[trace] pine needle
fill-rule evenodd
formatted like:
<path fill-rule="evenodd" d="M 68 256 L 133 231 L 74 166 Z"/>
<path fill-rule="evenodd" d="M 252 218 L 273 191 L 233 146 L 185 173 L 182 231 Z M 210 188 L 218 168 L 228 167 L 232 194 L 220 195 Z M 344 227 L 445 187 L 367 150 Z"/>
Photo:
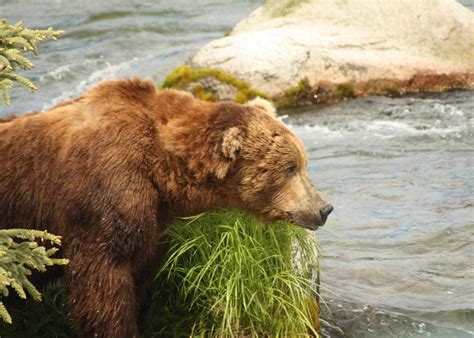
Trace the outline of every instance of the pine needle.
<path fill-rule="evenodd" d="M 45 231 L 21 229 L 8 229 L 6 230 L 0 230 L 0 317 L 7 323 L 11 323 L 11 317 L 1 299 L 9 295 L 9 288 L 15 290 L 19 297 L 25 299 L 28 295 L 37 301 L 41 301 L 41 294 L 36 288 L 28 279 L 33 270 L 44 271 L 47 266 L 56 265 L 63 265 L 68 263 L 67 259 L 51 258 L 56 253 L 57 248 L 46 249 L 38 244 L 36 240 L 43 242 L 48 241 L 55 245 L 61 245 L 60 237 L 52 235 Z"/>
<path fill-rule="evenodd" d="M 36 87 L 30 80 L 23 76 L 16 74 L 16 67 L 25 70 L 29 70 L 34 67 L 33 63 L 23 55 L 27 52 L 37 53 L 37 43 L 44 40 L 51 39 L 55 40 L 64 32 L 60 31 L 55 31 L 51 28 L 44 30 L 33 30 L 25 28 L 22 22 L 12 25 L 5 20 L 0 19 L 0 89 L 3 104 L 10 104 L 8 92 L 12 87 L 15 82 L 30 90 L 35 91 Z"/>

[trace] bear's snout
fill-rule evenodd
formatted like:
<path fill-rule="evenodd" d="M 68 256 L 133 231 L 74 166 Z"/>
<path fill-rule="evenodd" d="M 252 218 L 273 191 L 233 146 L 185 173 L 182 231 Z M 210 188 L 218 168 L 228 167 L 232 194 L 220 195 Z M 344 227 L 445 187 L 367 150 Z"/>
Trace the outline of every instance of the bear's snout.
<path fill-rule="evenodd" d="M 295 224 L 308 229 L 314 230 L 325 224 L 330 213 L 333 211 L 334 207 L 324 199 L 316 189 L 308 175 L 306 173 L 301 175 L 294 181 L 293 188 L 298 192 L 297 197 L 294 201 L 294 206 L 289 210 L 293 209 L 290 213 L 290 217 Z"/>
<path fill-rule="evenodd" d="M 324 224 L 327 219 L 327 218 L 329 215 L 334 209 L 333 205 L 332 205 L 328 203 L 322 207 L 319 211 Z"/>
<path fill-rule="evenodd" d="M 318 212 L 298 211 L 290 214 L 291 222 L 301 227 L 311 230 L 315 230 L 319 227 L 323 226 L 326 222 L 327 218 L 334 208 L 331 204 L 328 203 L 321 208 Z"/>
<path fill-rule="evenodd" d="M 292 213 L 290 213 L 290 217 L 289 221 L 300 227 L 311 230 L 315 230 L 324 224 L 327 218 L 326 216 L 324 219 L 320 213 L 316 213 L 305 211 L 299 211 Z"/>

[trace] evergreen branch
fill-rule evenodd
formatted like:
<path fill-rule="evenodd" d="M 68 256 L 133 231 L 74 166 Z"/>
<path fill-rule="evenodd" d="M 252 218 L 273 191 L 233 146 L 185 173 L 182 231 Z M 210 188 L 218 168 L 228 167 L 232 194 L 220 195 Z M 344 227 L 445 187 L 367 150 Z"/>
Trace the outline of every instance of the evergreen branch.
<path fill-rule="evenodd" d="M 6 57 L 1 54 L 1 50 L 0 53 L 0 71 L 10 71 L 14 68 L 13 67 L 11 63 Z"/>
<path fill-rule="evenodd" d="M 45 230 L 23 229 L 7 229 L 5 230 L 0 230 L 0 239 L 2 236 L 11 237 L 15 237 L 20 239 L 24 239 L 32 241 L 36 238 L 42 241 L 48 241 L 56 245 L 60 246 L 61 244 L 60 237 L 49 233 Z"/>
<path fill-rule="evenodd" d="M 7 46 L 17 49 L 22 49 L 25 51 L 34 51 L 34 48 L 30 42 L 24 38 L 20 36 L 13 36 L 15 37 L 11 37 L 3 39 L 2 42 L 3 43 Z"/>
<path fill-rule="evenodd" d="M 37 89 L 36 87 L 31 81 L 24 77 L 12 72 L 2 72 L 4 73 L 0 73 L 0 78 L 4 78 L 9 79 L 20 84 L 24 87 L 33 91 Z"/>
<path fill-rule="evenodd" d="M 33 63 L 23 54 L 27 52 L 37 53 L 37 43 L 48 39 L 57 40 L 63 31 L 55 31 L 51 28 L 40 30 L 26 29 L 21 21 L 13 25 L 9 24 L 6 20 L 0 18 L 0 91 L 2 95 L 2 100 L 4 104 L 9 104 L 9 100 L 8 91 L 12 88 L 13 84 L 17 83 L 31 90 L 37 89 L 32 82 L 26 78 L 15 73 L 15 64 L 24 70 L 29 70 L 34 67 Z M 11 81 L 5 81 L 6 78 Z"/>
<path fill-rule="evenodd" d="M 3 302 L 0 301 L 0 316 L 5 322 L 10 324 L 12 323 L 12 319 L 5 306 L 3 303 Z"/>
<path fill-rule="evenodd" d="M 2 74 L 0 74 L 0 90 L 2 93 L 2 99 L 5 104 L 9 104 L 9 101 L 8 90 L 12 88 L 14 84 L 10 79 L 2 79 Z"/>
<path fill-rule="evenodd" d="M 36 288 L 28 279 L 32 272 L 32 270 L 45 271 L 47 266 L 58 265 L 64 265 L 68 263 L 68 259 L 55 258 L 51 257 L 59 250 L 55 247 L 47 249 L 37 243 L 49 242 L 53 245 L 61 245 L 60 238 L 45 231 L 21 229 L 8 229 L 6 230 L 0 230 L 0 317 L 7 323 L 11 323 L 11 317 L 3 303 L 1 301 L 1 297 L 7 297 L 9 294 L 9 288 L 15 290 L 19 297 L 25 299 L 28 295 L 35 300 L 41 300 L 41 294 Z"/>
<path fill-rule="evenodd" d="M 42 297 L 41 294 L 36 288 L 26 277 L 22 277 L 21 280 L 21 282 L 24 288 L 33 299 L 37 301 L 41 301 Z"/>
<path fill-rule="evenodd" d="M 7 49 L 6 49 L 2 52 L 0 52 L 3 56 L 9 63 L 10 64 L 12 69 L 14 69 L 13 64 L 14 63 L 18 64 L 22 69 L 27 70 L 32 69 L 34 66 L 27 58 L 23 56 L 21 51 L 17 49 L 11 48 Z"/>

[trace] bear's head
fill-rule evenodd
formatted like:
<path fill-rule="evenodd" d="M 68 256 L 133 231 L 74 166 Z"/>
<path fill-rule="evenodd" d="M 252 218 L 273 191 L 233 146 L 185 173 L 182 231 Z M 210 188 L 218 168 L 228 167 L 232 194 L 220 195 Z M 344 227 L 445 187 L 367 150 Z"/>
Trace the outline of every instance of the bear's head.
<path fill-rule="evenodd" d="M 333 210 L 332 205 L 326 202 L 316 189 L 308 174 L 308 160 L 304 146 L 300 139 L 286 127 L 276 118 L 273 106 L 267 100 L 257 99 L 244 105 L 251 111 L 246 114 L 246 122 L 244 126 L 231 126 L 223 131 L 222 140 L 222 155 L 232 163 L 226 176 L 226 180 L 230 182 L 237 195 L 242 207 L 269 220 L 285 220 L 308 229 L 315 229 L 325 223 L 328 216 Z"/>
<path fill-rule="evenodd" d="M 305 228 L 314 229 L 324 224 L 333 207 L 322 198 L 313 185 L 307 171 L 308 159 L 302 142 L 276 118 L 273 106 L 267 101 L 258 98 L 244 105 L 229 102 L 211 103 L 195 100 L 191 95 L 175 91 L 165 91 L 161 103 L 162 110 L 170 111 L 170 118 L 160 125 L 160 136 L 166 150 L 177 159 L 175 164 L 170 166 L 175 170 L 166 180 L 177 215 L 190 214 L 220 207 L 245 209 L 270 221 L 285 220 Z"/>

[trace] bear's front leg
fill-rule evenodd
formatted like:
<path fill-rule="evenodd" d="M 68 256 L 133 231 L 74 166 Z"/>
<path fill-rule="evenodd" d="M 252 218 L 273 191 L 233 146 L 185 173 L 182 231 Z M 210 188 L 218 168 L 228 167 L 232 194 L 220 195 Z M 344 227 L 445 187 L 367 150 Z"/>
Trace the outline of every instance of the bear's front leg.
<path fill-rule="evenodd" d="M 129 338 L 138 337 L 138 330 L 136 316 L 136 303 L 135 288 L 130 263 L 116 264 L 101 252 L 97 252 L 92 246 L 83 247 L 70 256 L 70 263 L 66 272 L 66 281 L 69 288 L 69 294 L 68 298 L 70 313 L 74 329 L 80 338 L 85 337 Z"/>

